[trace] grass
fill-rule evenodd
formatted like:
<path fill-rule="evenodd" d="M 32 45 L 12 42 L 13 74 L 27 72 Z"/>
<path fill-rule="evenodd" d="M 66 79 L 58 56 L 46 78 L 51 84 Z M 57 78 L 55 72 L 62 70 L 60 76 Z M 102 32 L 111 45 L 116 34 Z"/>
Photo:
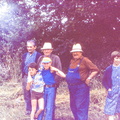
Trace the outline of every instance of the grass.
<path fill-rule="evenodd" d="M 25 112 L 25 108 L 24 103 L 22 90 L 21 83 L 3 83 L 2 87 L 1 85 L 0 88 L 0 120 L 29 120 L 30 118 L 24 114 Z M 105 95 L 105 89 L 99 86 L 94 88 L 93 87 L 98 85 L 101 84 L 100 81 L 94 81 L 94 85 L 93 83 L 91 88 L 90 95 L 90 99 L 89 116 L 89 120 L 105 120 L 105 116 L 103 112 L 104 107 Z M 62 81 L 57 91 L 56 102 L 56 110 L 55 112 L 56 120 L 74 120 L 69 105 L 69 93 L 66 82 L 64 81 Z"/>

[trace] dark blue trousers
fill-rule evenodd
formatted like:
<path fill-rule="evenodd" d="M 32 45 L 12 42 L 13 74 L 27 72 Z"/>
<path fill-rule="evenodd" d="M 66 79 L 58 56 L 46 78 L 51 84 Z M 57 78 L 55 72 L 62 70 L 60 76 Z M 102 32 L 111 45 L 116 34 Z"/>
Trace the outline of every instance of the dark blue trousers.
<path fill-rule="evenodd" d="M 70 94 L 70 106 L 75 119 L 76 120 L 88 120 L 88 115 L 89 101 L 89 87 L 84 83 L 79 85 L 68 86 Z"/>

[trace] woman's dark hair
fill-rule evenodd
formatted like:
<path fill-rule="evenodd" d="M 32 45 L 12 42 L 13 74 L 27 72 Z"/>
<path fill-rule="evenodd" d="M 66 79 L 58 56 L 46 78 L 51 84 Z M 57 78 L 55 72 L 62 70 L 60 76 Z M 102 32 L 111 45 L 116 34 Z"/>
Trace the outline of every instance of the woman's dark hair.
<path fill-rule="evenodd" d="M 36 63 L 31 63 L 28 65 L 28 69 L 30 67 L 31 68 L 35 68 L 37 70 L 38 67 Z"/>
<path fill-rule="evenodd" d="M 116 57 L 120 57 L 120 52 L 118 51 L 113 51 L 111 54 L 111 58 L 114 59 Z"/>

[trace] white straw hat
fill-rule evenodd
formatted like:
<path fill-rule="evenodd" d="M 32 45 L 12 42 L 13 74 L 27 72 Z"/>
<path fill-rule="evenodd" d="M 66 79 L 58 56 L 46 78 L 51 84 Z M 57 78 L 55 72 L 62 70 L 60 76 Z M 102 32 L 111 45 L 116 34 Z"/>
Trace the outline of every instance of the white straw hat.
<path fill-rule="evenodd" d="M 43 48 L 41 48 L 41 50 L 46 49 L 53 49 L 52 46 L 52 44 L 48 42 L 45 42 L 43 46 Z"/>
<path fill-rule="evenodd" d="M 77 43 L 78 44 L 74 44 L 71 51 L 69 52 L 83 52 L 81 45 Z"/>

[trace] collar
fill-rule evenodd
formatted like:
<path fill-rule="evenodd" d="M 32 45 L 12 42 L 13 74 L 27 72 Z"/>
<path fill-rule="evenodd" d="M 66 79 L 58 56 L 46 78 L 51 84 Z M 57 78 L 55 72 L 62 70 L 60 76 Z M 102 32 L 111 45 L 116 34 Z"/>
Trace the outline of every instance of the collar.
<path fill-rule="evenodd" d="M 28 51 L 28 55 L 32 56 L 33 55 L 38 51 L 35 50 L 31 55 Z"/>
<path fill-rule="evenodd" d="M 43 57 L 49 57 L 50 58 L 52 54 L 51 54 L 48 56 L 43 55 Z"/>
<path fill-rule="evenodd" d="M 81 58 L 75 59 L 73 58 L 74 61 L 78 61 L 83 59 L 83 56 L 79 57 Z"/>

